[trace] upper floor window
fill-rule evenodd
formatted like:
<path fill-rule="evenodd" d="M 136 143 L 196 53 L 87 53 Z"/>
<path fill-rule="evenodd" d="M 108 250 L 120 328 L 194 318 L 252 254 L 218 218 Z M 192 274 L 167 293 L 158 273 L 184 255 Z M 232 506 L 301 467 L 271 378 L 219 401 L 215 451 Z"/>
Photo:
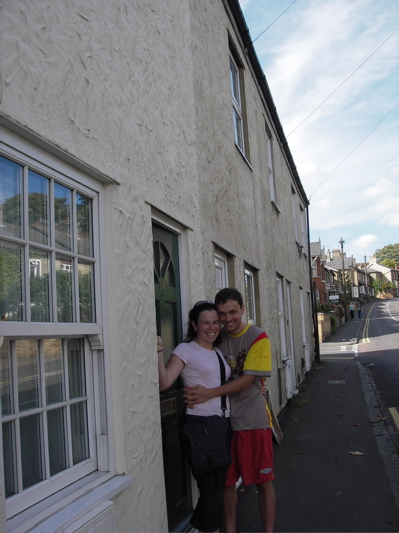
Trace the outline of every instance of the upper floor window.
<path fill-rule="evenodd" d="M 304 252 L 307 253 L 307 229 L 306 212 L 304 208 L 300 205 L 300 219 L 301 239 L 301 243 L 304 248 Z"/>
<path fill-rule="evenodd" d="M 0 313 L 2 321 L 88 323 L 95 322 L 93 233 L 92 220 L 93 199 L 73 185 L 64 183 L 0 155 L 0 275 L 3 281 L 0 302 Z"/>
<path fill-rule="evenodd" d="M 267 157 L 267 165 L 269 181 L 270 190 L 271 202 L 277 205 L 276 189 L 275 180 L 274 164 L 273 153 L 273 140 L 271 135 L 266 128 L 267 141 L 266 139 Z"/>
<path fill-rule="evenodd" d="M 230 58 L 230 79 L 232 96 L 233 116 L 233 120 L 235 137 L 235 141 L 237 145 L 243 153 L 245 153 L 244 140 L 243 120 L 242 105 L 240 81 L 239 74 L 239 70 L 237 65 L 235 61 L 231 55 Z"/>
<path fill-rule="evenodd" d="M 298 244 L 299 240 L 298 223 L 297 208 L 297 196 L 294 190 L 292 189 L 291 188 L 292 195 L 291 193 L 292 207 L 293 219 L 294 227 L 294 231 L 295 239 Z"/>

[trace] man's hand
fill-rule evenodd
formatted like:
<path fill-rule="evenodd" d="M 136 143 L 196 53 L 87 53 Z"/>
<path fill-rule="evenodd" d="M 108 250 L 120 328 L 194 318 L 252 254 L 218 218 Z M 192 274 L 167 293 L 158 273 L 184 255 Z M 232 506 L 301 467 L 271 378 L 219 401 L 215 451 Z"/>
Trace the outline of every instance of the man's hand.
<path fill-rule="evenodd" d="M 208 389 L 200 385 L 197 385 L 193 387 L 185 387 L 183 390 L 183 396 L 187 405 L 187 407 L 191 408 L 195 405 L 202 403 L 204 403 L 210 399 L 211 399 L 211 393 L 210 389 Z"/>

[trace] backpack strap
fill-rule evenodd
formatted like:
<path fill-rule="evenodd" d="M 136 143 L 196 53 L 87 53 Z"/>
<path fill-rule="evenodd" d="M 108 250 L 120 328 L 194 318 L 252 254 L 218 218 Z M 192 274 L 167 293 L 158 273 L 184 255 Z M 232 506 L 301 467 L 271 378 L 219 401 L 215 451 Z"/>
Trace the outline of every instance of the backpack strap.
<path fill-rule="evenodd" d="M 219 363 L 220 367 L 221 385 L 224 385 L 226 382 L 226 374 L 225 367 L 221 358 L 219 354 L 215 348 L 215 352 L 218 358 Z M 225 413 L 227 409 L 226 400 L 226 395 L 222 396 L 221 397 L 221 407 L 223 415 L 221 416 L 225 417 Z"/>

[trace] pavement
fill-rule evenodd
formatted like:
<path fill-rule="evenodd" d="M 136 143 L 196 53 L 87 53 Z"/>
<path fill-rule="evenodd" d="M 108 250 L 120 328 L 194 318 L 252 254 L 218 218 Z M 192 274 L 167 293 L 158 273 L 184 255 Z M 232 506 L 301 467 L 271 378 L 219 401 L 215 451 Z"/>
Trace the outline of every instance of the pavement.
<path fill-rule="evenodd" d="M 345 323 L 320 345 L 320 361 L 314 364 L 301 385 L 298 393 L 278 417 L 284 436 L 280 444 L 274 443 L 275 488 L 277 503 L 275 532 L 333 532 L 337 533 L 352 532 L 399 532 L 399 434 L 381 399 L 368 367 L 360 364 L 358 354 L 359 341 L 362 335 L 365 319 L 354 319 Z M 238 488 L 237 532 L 262 532 L 257 502 L 256 485 Z M 367 312 L 371 304 L 364 304 L 363 317 L 367 317 Z"/>

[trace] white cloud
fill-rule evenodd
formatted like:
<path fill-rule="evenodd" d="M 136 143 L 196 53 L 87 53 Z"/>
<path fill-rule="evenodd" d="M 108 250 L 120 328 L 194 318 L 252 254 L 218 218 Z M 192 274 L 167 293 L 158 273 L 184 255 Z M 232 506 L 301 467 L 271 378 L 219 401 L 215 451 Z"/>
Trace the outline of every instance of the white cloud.
<path fill-rule="evenodd" d="M 382 44 L 397 27 L 399 16 L 399 3 L 395 0 L 301 0 L 290 7 L 254 44 L 265 73 L 299 174 L 310 202 L 310 230 L 312 239 L 322 238 L 322 245 L 330 249 L 342 237 L 361 255 L 361 246 L 365 247 L 364 254 L 371 255 L 375 249 L 399 240 L 397 233 L 399 214 L 399 106 L 391 111 L 398 102 L 399 70 L 399 31 Z M 266 2 L 246 1 L 241 3 L 252 37 L 257 36 L 292 4 L 292 0 L 271 1 Z"/>

